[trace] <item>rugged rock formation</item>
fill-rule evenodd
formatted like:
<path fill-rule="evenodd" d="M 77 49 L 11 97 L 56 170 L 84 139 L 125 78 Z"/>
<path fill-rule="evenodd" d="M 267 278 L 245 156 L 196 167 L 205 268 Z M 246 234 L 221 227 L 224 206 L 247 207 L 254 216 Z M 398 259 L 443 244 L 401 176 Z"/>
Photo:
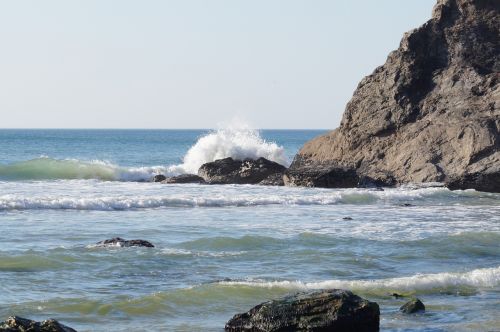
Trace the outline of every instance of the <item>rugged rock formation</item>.
<path fill-rule="evenodd" d="M 241 331 L 263 332 L 284 331 L 378 331 L 379 327 L 380 314 L 379 307 L 376 303 L 365 300 L 348 291 L 342 290 L 330 290 L 310 293 L 301 293 L 278 300 L 263 303 L 242 314 L 235 315 L 225 326 L 225 330 L 234 332 Z"/>
<path fill-rule="evenodd" d="M 433 11 L 432 19 L 419 28 L 405 34 L 398 49 L 390 54 L 385 64 L 361 81 L 347 106 L 339 128 L 309 142 L 299 151 L 285 177 L 285 184 L 292 185 L 335 187 L 362 185 L 392 185 L 411 182 L 445 182 L 452 189 L 474 188 L 483 191 L 500 192 L 500 20 L 500 0 L 439 0 Z"/>
<path fill-rule="evenodd" d="M 414 299 L 404 304 L 400 309 L 403 313 L 410 314 L 416 313 L 419 312 L 424 312 L 425 310 L 425 305 L 418 299 Z"/>
<path fill-rule="evenodd" d="M 97 247 L 153 247 L 155 246 L 151 243 L 147 241 L 143 240 L 126 240 L 122 238 L 118 237 L 110 239 L 98 242 L 93 246 Z"/>
<path fill-rule="evenodd" d="M 262 158 L 255 160 L 250 159 L 242 160 L 234 160 L 231 157 L 204 164 L 199 168 L 198 175 L 201 177 L 209 184 L 257 184 L 271 177 L 282 176 L 286 168 L 278 163 Z"/>
<path fill-rule="evenodd" d="M 0 323 L 0 332 L 75 332 L 77 331 L 62 324 L 55 320 L 51 319 L 39 322 L 15 316 L 12 316 L 2 323 Z"/>
<path fill-rule="evenodd" d="M 205 183 L 204 179 L 201 177 L 197 175 L 193 174 L 183 174 L 177 176 L 166 178 L 162 183 L 173 184 L 177 184 L 196 183 Z"/>

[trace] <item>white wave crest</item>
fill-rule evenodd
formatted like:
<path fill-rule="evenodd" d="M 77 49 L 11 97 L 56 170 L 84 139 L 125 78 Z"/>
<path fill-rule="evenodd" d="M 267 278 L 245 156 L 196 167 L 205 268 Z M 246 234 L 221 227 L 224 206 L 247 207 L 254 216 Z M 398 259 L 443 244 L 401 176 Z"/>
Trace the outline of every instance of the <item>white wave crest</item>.
<path fill-rule="evenodd" d="M 276 195 L 270 195 L 266 197 L 250 196 L 231 197 L 221 196 L 204 197 L 194 196 L 173 195 L 169 196 L 137 196 L 131 197 L 127 196 L 78 198 L 61 196 L 29 197 L 24 197 L 16 195 L 4 195 L 0 197 L 0 210 L 58 209 L 81 210 L 123 210 L 168 207 L 214 207 L 237 206 L 280 205 L 321 205 L 336 204 L 339 200 L 338 196 L 318 198 L 310 197 L 283 197 Z"/>
<path fill-rule="evenodd" d="M 287 281 L 271 281 L 259 280 L 237 281 L 221 281 L 220 284 L 230 286 L 242 285 L 254 287 L 276 288 L 280 288 L 301 290 L 330 289 L 339 288 L 360 291 L 370 291 L 374 290 L 385 291 L 420 292 L 464 287 L 483 288 L 497 287 L 500 283 L 500 265 L 499 267 L 491 268 L 478 269 L 463 273 L 449 272 L 430 274 L 418 274 L 413 276 L 396 278 L 373 280 L 330 280 L 315 282 Z"/>
<path fill-rule="evenodd" d="M 244 126 L 235 128 L 230 127 L 210 133 L 200 138 L 188 151 L 184 157 L 182 164 L 169 167 L 170 173 L 192 173 L 196 174 L 202 164 L 229 157 L 240 160 L 248 158 L 255 159 L 262 157 L 275 162 L 288 166 L 289 162 L 285 154 L 284 148 L 272 142 L 268 142 L 261 137 L 258 131 Z"/>
<path fill-rule="evenodd" d="M 473 198 L 479 194 L 474 191 L 451 191 L 445 188 L 429 188 L 414 190 L 389 189 L 384 191 L 374 191 L 366 189 L 350 189 L 336 190 L 289 188 L 260 188 L 256 186 L 229 186 L 225 188 L 225 192 L 220 192 L 220 186 L 180 185 L 143 187 L 139 184 L 108 184 L 106 189 L 110 191 L 107 195 L 95 195 L 93 190 L 102 190 L 98 183 L 75 181 L 66 181 L 63 188 L 57 183 L 34 183 L 26 185 L 39 193 L 28 196 L 23 192 L 14 194 L 0 195 L 0 210 L 62 209 L 81 210 L 124 210 L 169 207 L 226 207 L 275 205 L 290 206 L 296 205 L 305 206 L 346 204 L 359 205 L 374 204 L 378 202 L 393 204 L 410 201 L 417 202 L 432 199 L 442 199 Z M 80 195 L 67 195 L 62 188 L 80 190 Z M 478 196 L 484 198 L 490 198 L 495 202 L 499 199 L 498 195 L 491 194 L 490 196 Z M 178 194 L 178 186 L 188 190 L 185 194 Z M 51 194 L 46 191 L 50 188 L 57 191 Z M 143 191 L 155 191 L 157 194 L 147 194 Z M 43 193 L 39 191 L 41 187 L 45 188 Z M 86 188 L 85 193 L 81 192 L 81 188 Z"/>

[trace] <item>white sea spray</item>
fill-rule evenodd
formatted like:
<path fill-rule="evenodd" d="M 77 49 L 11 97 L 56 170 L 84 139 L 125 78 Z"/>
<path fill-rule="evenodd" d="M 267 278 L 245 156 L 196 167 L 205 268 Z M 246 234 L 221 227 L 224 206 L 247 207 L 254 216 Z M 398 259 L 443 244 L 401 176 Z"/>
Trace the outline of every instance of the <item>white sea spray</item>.
<path fill-rule="evenodd" d="M 169 173 L 197 173 L 198 169 L 205 163 L 229 157 L 240 160 L 249 158 L 254 159 L 261 157 L 288 166 L 289 162 L 285 154 L 284 148 L 273 142 L 269 142 L 263 139 L 257 130 L 246 127 L 231 127 L 231 126 L 210 133 L 200 138 L 187 152 L 183 159 L 183 163 L 169 168 Z"/>

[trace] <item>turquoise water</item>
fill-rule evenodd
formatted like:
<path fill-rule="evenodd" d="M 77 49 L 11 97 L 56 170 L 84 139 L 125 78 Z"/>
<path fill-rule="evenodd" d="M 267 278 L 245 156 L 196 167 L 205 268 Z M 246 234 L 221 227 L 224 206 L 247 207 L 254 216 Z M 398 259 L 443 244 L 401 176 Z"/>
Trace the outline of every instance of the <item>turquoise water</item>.
<path fill-rule="evenodd" d="M 250 131 L 143 131 L 1 130 L 0 138 L 0 315 L 2 319 L 14 314 L 35 319 L 55 318 L 80 331 L 222 331 L 225 322 L 236 313 L 244 311 L 263 301 L 301 290 L 328 288 L 346 288 L 381 305 L 383 331 L 479 331 L 498 330 L 500 301 L 500 195 L 471 191 L 450 191 L 444 188 L 409 186 L 381 191 L 364 189 L 334 189 L 247 186 L 168 185 L 143 181 L 158 173 L 180 173 L 198 161 L 222 153 L 245 154 L 262 153 L 288 163 L 301 145 L 321 131 L 262 131 L 258 133 Z M 154 243 L 156 248 L 99 248 L 92 246 L 95 242 L 115 236 L 146 239 Z M 397 311 L 406 300 L 391 298 L 393 292 L 421 298 L 428 308 L 427 313 L 415 316 L 404 316 Z M 188 158 L 183 158 L 193 146 Z"/>

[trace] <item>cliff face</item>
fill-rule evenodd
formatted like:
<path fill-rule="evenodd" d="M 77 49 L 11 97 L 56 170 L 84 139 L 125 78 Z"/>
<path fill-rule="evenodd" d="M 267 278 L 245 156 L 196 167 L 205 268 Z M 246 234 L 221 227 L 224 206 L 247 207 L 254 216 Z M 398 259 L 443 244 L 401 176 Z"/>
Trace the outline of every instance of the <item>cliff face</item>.
<path fill-rule="evenodd" d="M 405 34 L 398 49 L 389 55 L 386 63 L 360 82 L 351 100 L 348 104 L 338 129 L 310 141 L 300 150 L 285 177 L 285 184 L 294 185 L 336 187 L 338 182 L 344 179 L 342 186 L 346 186 L 343 173 L 351 174 L 355 172 L 357 176 L 351 179 L 349 185 L 368 183 L 384 185 L 413 182 L 445 182 L 452 188 L 473 188 L 486 191 L 500 191 L 500 90 L 498 82 L 500 78 L 500 0 L 439 0 L 433 11 L 432 18 L 421 27 Z"/>

